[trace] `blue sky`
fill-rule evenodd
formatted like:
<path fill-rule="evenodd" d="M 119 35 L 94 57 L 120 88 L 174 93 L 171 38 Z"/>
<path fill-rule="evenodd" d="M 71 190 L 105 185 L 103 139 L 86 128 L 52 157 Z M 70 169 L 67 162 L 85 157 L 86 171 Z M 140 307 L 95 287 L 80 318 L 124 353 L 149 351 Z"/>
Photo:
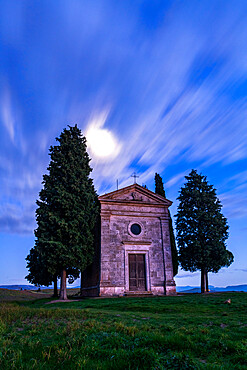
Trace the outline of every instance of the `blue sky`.
<path fill-rule="evenodd" d="M 95 184 L 99 194 L 115 189 L 117 178 L 121 187 L 131 184 L 133 180 L 130 176 L 134 170 L 139 174 L 139 184 L 145 183 L 149 189 L 154 190 L 154 172 L 160 173 L 165 183 L 167 197 L 173 201 L 172 214 L 176 213 L 178 191 L 184 182 L 184 177 L 194 168 L 208 176 L 209 182 L 215 186 L 230 227 L 228 246 L 235 256 L 235 262 L 227 269 L 223 269 L 217 274 L 210 274 L 210 283 L 219 286 L 247 283 L 247 99 L 247 5 L 246 1 L 169 1 L 125 1 L 37 0 L 0 0 L 0 233 L 1 269 L 0 284 L 25 283 L 25 258 L 34 241 L 36 199 L 41 188 L 41 181 L 49 162 L 48 149 L 65 126 L 77 123 L 85 135 L 93 128 L 110 135 L 115 144 L 113 154 L 104 157 L 96 156 L 93 146 L 89 146 Z M 177 285 L 199 285 L 199 273 L 180 272 L 176 279 Z"/>

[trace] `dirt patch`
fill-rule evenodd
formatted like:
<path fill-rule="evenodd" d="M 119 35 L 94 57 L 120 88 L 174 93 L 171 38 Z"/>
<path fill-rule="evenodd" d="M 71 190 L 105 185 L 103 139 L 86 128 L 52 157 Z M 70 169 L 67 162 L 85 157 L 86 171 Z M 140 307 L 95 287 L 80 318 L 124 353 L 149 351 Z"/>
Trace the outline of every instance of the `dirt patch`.
<path fill-rule="evenodd" d="M 44 303 L 47 304 L 61 303 L 76 302 L 77 302 L 81 301 L 79 299 L 73 300 L 69 299 L 65 300 L 61 300 L 57 299 L 59 300 L 55 300 L 48 302 Z"/>

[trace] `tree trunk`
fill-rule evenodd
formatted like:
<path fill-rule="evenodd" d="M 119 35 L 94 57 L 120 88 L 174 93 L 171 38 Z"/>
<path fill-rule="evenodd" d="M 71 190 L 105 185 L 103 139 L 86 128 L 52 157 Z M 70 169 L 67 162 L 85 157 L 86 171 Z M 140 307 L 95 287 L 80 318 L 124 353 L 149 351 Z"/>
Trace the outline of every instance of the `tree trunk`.
<path fill-rule="evenodd" d="M 209 292 L 208 281 L 208 273 L 209 272 L 205 271 L 205 278 L 206 288 L 206 292 Z"/>
<path fill-rule="evenodd" d="M 66 270 L 62 270 L 61 276 L 60 293 L 60 300 L 67 300 L 66 282 L 66 279 L 67 275 Z"/>
<path fill-rule="evenodd" d="M 57 276 L 55 276 L 54 279 L 54 292 L 53 296 L 56 297 L 58 297 L 57 280 Z"/>
<path fill-rule="evenodd" d="M 201 293 L 205 293 L 205 271 L 203 267 L 201 270 Z"/>
<path fill-rule="evenodd" d="M 81 277 L 80 281 L 81 279 L 80 284 L 80 296 L 82 296 L 82 270 L 81 272 Z"/>

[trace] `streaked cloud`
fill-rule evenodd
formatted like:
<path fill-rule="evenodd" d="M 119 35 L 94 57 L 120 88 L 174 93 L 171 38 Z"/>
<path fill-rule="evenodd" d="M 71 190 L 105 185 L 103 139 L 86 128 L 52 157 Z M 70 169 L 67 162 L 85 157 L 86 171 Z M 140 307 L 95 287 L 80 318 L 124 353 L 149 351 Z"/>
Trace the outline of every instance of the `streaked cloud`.
<path fill-rule="evenodd" d="M 239 271 L 242 272 L 247 273 L 247 268 L 245 269 L 235 269 L 235 271 Z"/>
<path fill-rule="evenodd" d="M 188 278 L 192 278 L 200 276 L 200 272 L 188 273 L 184 273 L 181 271 L 179 271 L 179 275 L 176 276 L 176 279 Z"/>
<path fill-rule="evenodd" d="M 148 185 L 152 183 L 155 172 L 167 173 L 167 168 L 173 165 L 181 168 L 166 175 L 165 184 L 174 199 L 185 175 L 193 167 L 202 168 L 205 173 L 214 165 L 230 166 L 247 159 L 246 101 L 244 96 L 247 69 L 246 58 L 247 25 L 245 13 L 246 5 L 243 1 L 237 8 L 231 1 L 223 6 L 201 2 L 186 2 L 178 4 L 162 4 L 150 13 L 151 4 L 146 6 L 128 1 L 116 4 L 111 1 L 83 2 L 64 1 L 59 5 L 44 1 L 40 4 L 25 5 L 15 1 L 10 5 L 2 5 L 3 19 L 14 19 L 12 32 L 7 21 L 1 26 L 0 37 L 5 41 L 3 51 L 3 67 L 0 72 L 4 79 L 1 105 L 2 121 L 6 134 L 0 156 L 3 179 L 1 186 L 1 194 L 8 194 L 8 198 L 0 197 L 0 203 L 5 204 L 9 201 L 24 204 L 28 213 L 27 193 L 32 194 L 30 198 L 34 203 L 40 189 L 42 177 L 49 162 L 48 149 L 65 126 L 77 123 L 85 135 L 92 126 L 111 135 L 115 144 L 115 152 L 104 161 L 89 148 L 94 170 L 92 175 L 99 193 L 111 190 L 119 179 L 120 187 L 132 183 L 131 173 L 136 170 L 140 176 L 139 181 Z M 222 201 L 229 217 L 244 216 L 245 186 L 240 184 L 233 188 L 225 187 L 221 190 Z M 16 143 L 16 148 L 10 151 L 7 141 Z M 11 217 L 6 206 L 3 217 Z M 37 25 L 35 29 L 29 21 L 30 16 Z M 224 175 L 217 183 L 224 184 Z"/>
<path fill-rule="evenodd" d="M 15 135 L 15 121 L 13 109 L 11 105 L 11 100 L 10 93 L 8 89 L 5 89 L 2 94 L 1 105 L 2 110 L 1 114 L 2 118 L 2 122 L 9 135 L 10 140 L 13 144 L 14 143 Z"/>

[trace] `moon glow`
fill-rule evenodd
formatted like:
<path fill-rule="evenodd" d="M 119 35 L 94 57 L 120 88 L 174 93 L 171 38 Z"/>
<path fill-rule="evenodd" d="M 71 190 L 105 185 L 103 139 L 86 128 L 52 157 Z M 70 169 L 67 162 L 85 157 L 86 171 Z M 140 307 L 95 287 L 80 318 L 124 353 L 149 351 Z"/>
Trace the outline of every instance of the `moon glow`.
<path fill-rule="evenodd" d="M 112 133 L 108 130 L 100 127 L 94 126 L 88 128 L 88 130 L 86 135 L 87 141 L 88 146 L 92 153 L 99 158 L 105 159 L 109 158 L 113 158 L 119 153 L 120 147 L 117 141 Z"/>

